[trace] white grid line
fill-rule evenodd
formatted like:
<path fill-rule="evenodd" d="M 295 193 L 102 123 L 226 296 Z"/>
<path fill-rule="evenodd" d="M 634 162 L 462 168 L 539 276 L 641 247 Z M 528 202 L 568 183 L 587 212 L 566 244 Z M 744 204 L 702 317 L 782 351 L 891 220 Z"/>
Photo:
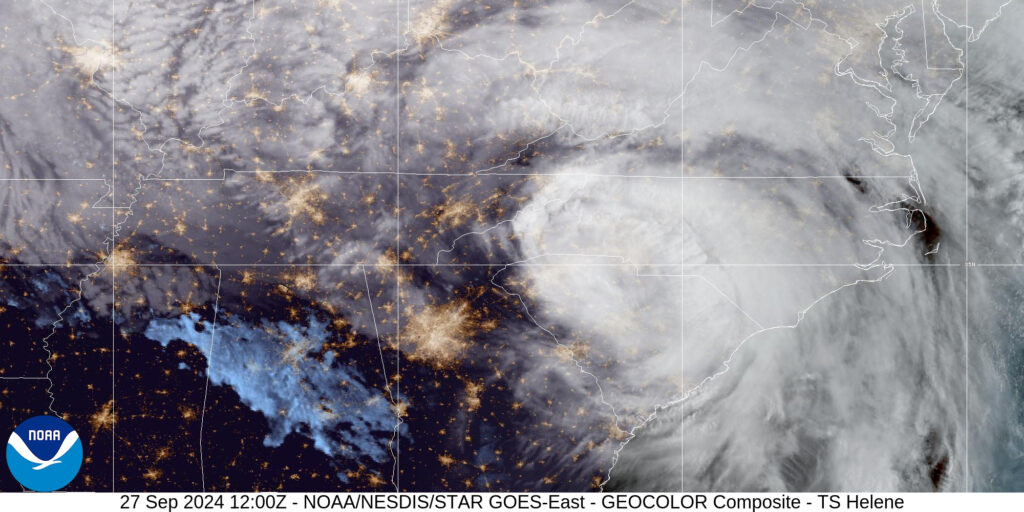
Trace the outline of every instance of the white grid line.
<path fill-rule="evenodd" d="M 116 247 L 116 154 L 115 150 L 116 138 L 116 37 L 115 26 L 116 0 L 111 0 L 111 35 L 110 50 L 111 80 L 111 181 L 110 185 L 111 205 L 111 239 L 108 254 L 112 254 Z M 117 421 L 116 402 L 116 272 L 117 266 L 111 266 L 111 382 L 112 386 L 111 395 L 111 414 L 114 419 L 111 423 L 111 492 L 116 492 L 116 425 Z"/>
<path fill-rule="evenodd" d="M 521 261 L 506 262 L 442 263 L 268 263 L 252 262 L 228 263 L 146 263 L 104 264 L 108 267 L 120 268 L 155 267 L 234 267 L 238 268 L 255 267 L 303 268 L 330 267 L 346 268 L 363 267 L 378 268 L 401 267 L 415 267 L 440 268 L 529 266 L 577 267 L 605 267 L 609 266 L 652 267 L 721 268 L 849 268 L 859 270 L 868 270 L 882 266 L 901 268 L 950 268 L 965 267 L 969 269 L 976 268 L 1017 268 L 1024 267 L 1024 263 L 979 263 L 975 262 L 953 263 L 890 263 L 869 265 L 853 262 L 829 263 L 689 263 L 639 262 L 575 263 L 569 262 L 541 263 Z M 23 268 L 60 268 L 95 267 L 98 262 L 82 263 L 65 263 L 20 264 L 12 263 L 0 263 L 0 267 Z"/>
<path fill-rule="evenodd" d="M 396 90 L 395 113 L 396 132 L 395 137 L 395 151 L 396 203 L 395 210 L 396 224 L 395 259 L 396 263 L 401 264 L 401 145 L 401 63 L 402 43 L 401 11 L 402 1 L 398 0 L 396 4 L 395 65 L 395 86 Z M 396 401 L 401 402 L 401 318 L 402 312 L 401 289 L 401 272 L 396 267 L 395 272 L 396 316 L 396 364 L 397 380 L 395 386 Z M 395 438 L 395 459 L 394 484 L 397 492 L 401 492 L 400 480 L 401 438 L 400 426 L 402 422 L 400 414 L 401 409 L 396 406 L 394 412 L 396 416 L 397 432 Z"/>
<path fill-rule="evenodd" d="M 969 0 L 965 0 L 965 17 L 964 66 L 965 90 L 964 126 L 965 160 L 964 166 L 965 172 L 965 241 L 965 262 L 970 262 L 970 220 L 969 216 L 970 208 L 969 197 L 970 199 L 969 128 L 970 88 L 969 83 L 969 52 L 970 36 L 968 32 L 970 26 L 969 13 Z M 970 492 L 970 403 L 969 397 L 970 359 L 970 338 L 969 334 L 970 316 L 969 300 L 970 279 L 969 264 L 964 265 L 964 336 L 965 388 L 964 392 L 965 404 L 965 438 L 964 475 L 964 492 Z"/>
<path fill-rule="evenodd" d="M 685 94 L 680 100 L 680 177 L 684 179 L 680 183 L 680 233 L 682 247 L 686 247 L 685 198 L 686 169 L 685 160 L 685 144 L 686 140 L 685 121 Z M 685 379 L 685 331 L 686 327 L 685 304 L 686 300 L 685 287 L 685 279 L 680 279 L 680 381 L 681 391 L 686 388 Z M 681 65 L 680 82 L 681 90 L 685 90 L 685 12 L 686 2 L 681 2 L 680 7 L 680 39 Z M 685 492 L 685 415 L 680 410 L 680 492 Z M 680 263 L 685 265 L 685 251 L 681 251 Z M 714 11 L 712 2 L 712 17 Z"/>
<path fill-rule="evenodd" d="M 558 173 L 554 172 L 540 173 L 508 172 L 467 173 L 372 171 L 353 171 L 314 169 L 266 170 L 260 171 L 241 171 L 233 169 L 224 169 L 224 176 L 217 178 L 168 178 L 162 177 L 146 178 L 142 181 L 171 181 L 224 182 L 228 172 L 239 174 L 265 174 L 308 173 L 345 175 L 393 175 L 427 177 L 465 177 L 469 178 L 490 177 L 580 177 L 626 179 L 710 180 L 824 180 L 829 179 L 842 180 L 851 179 L 903 180 L 914 179 L 913 175 L 812 175 L 790 176 L 764 176 L 742 175 L 735 176 L 719 175 L 700 175 L 690 176 L 680 175 L 601 173 Z"/>

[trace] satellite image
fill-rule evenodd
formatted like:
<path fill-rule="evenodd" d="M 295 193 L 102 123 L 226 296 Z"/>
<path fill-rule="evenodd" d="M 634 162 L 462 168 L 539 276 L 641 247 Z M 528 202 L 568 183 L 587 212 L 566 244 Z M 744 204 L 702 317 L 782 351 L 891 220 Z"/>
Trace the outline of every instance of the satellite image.
<path fill-rule="evenodd" d="M 186 1 L 0 0 L 0 432 L 10 440 L 0 491 L 37 489 L 15 473 L 11 453 L 46 466 L 69 452 L 82 460 L 66 491 L 630 491 L 892 491 L 1024 491 L 1024 25 L 1024 4 L 1010 0 L 206 0 Z M 53 416 L 54 449 L 42 456 L 18 425 L 35 416 Z"/>

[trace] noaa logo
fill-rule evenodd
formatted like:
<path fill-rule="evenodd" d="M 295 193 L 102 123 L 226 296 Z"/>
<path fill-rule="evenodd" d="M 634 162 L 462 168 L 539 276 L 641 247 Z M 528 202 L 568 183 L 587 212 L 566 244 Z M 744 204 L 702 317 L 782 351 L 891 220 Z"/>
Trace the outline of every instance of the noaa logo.
<path fill-rule="evenodd" d="M 11 435 L 8 441 L 6 453 L 7 464 L 11 473 L 17 481 L 27 488 L 39 492 L 54 491 L 62 488 L 72 481 L 79 471 L 83 458 L 82 444 L 76 431 L 66 422 L 56 417 L 43 415 L 33 417 L 21 423 Z"/>

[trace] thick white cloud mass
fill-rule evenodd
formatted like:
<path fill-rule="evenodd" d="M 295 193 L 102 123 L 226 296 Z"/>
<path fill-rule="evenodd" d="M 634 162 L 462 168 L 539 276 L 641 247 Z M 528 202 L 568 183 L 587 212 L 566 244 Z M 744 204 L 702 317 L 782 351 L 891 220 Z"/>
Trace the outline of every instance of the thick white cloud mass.
<path fill-rule="evenodd" d="M 961 27 L 937 5 L 911 6 L 870 2 L 836 4 L 827 9 L 787 1 L 729 8 L 702 2 L 685 4 L 684 126 L 683 185 L 570 179 L 556 180 L 541 189 L 513 223 L 525 257 L 550 262 L 558 254 L 603 255 L 586 261 L 636 266 L 527 267 L 539 298 L 560 322 L 585 332 L 587 354 L 605 391 L 602 401 L 615 406 L 628 430 L 638 416 L 658 412 L 625 446 L 611 477 L 615 488 L 711 490 L 954 490 L 1016 487 L 1003 474 L 1019 465 L 1014 454 L 994 454 L 1004 445 L 1017 454 L 1021 443 L 1014 375 L 1017 307 L 967 315 L 965 212 L 971 194 L 971 260 L 1002 263 L 1020 260 L 1012 183 L 1018 162 L 1010 138 L 1021 130 L 1013 96 L 1020 86 L 1007 83 L 1014 24 L 1024 13 L 1014 5 L 987 11 L 988 26 Z M 1009 300 L 1003 283 L 1014 271 L 986 271 L 969 275 L 971 308 Z M 965 112 L 970 103 L 972 174 L 965 183 Z M 972 40 L 970 97 L 963 76 L 964 29 Z M 637 158 L 626 165 L 660 172 L 661 164 Z M 679 263 L 651 271 L 643 264 Z"/>

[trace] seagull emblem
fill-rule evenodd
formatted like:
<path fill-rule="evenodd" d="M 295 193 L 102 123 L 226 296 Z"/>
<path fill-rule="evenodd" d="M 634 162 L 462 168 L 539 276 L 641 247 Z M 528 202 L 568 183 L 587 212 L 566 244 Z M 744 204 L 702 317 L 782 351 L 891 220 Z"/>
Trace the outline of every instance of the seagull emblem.
<path fill-rule="evenodd" d="M 38 465 L 31 469 L 40 470 L 52 465 L 62 463 L 59 459 L 71 449 L 79 438 L 77 432 L 72 431 L 63 441 L 57 453 L 49 460 L 42 460 L 35 455 L 27 446 L 17 433 L 12 433 L 11 437 L 8 444 L 22 457 L 28 461 Z"/>

